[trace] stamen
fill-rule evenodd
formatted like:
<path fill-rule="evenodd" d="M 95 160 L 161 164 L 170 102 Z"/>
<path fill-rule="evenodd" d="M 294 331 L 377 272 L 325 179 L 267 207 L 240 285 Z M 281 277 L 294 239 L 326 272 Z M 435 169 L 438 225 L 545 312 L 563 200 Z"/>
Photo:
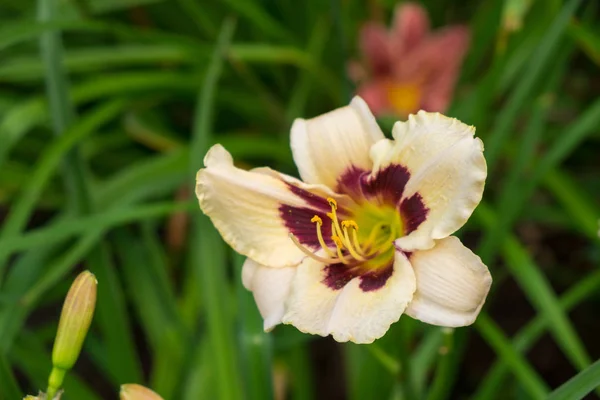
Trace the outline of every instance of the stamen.
<path fill-rule="evenodd" d="M 338 205 L 335 199 L 331 198 L 326 199 L 332 210 L 325 215 L 331 220 L 331 241 L 333 241 L 335 246 L 335 250 L 325 242 L 322 229 L 323 223 L 322 217 L 318 215 L 314 215 L 310 221 L 316 224 L 316 231 L 319 244 L 323 250 L 325 256 L 317 255 L 310 249 L 301 244 L 297 237 L 290 233 L 290 237 L 294 243 L 304 254 L 321 263 L 326 264 L 342 263 L 349 265 L 353 265 L 357 263 L 362 263 L 389 251 L 393 246 L 393 240 L 396 236 L 396 228 L 393 223 L 383 222 L 379 222 L 374 225 L 369 233 L 367 240 L 362 242 L 359 240 L 358 231 L 359 228 L 357 222 L 353 220 L 346 220 L 340 221 L 337 214 Z M 386 232 L 389 234 L 386 238 L 382 237 Z"/>
<path fill-rule="evenodd" d="M 353 230 L 352 233 L 352 235 L 353 243 L 356 248 L 358 253 L 364 256 L 367 254 L 365 254 L 366 252 L 365 251 L 360 244 L 357 234 L 357 230 Z"/>
<path fill-rule="evenodd" d="M 346 246 L 351 255 L 356 259 L 362 261 L 366 261 L 366 259 L 359 254 L 358 253 L 351 244 L 348 233 L 348 229 L 346 227 L 344 231 L 344 235 L 346 242 L 347 246 Z"/>
<path fill-rule="evenodd" d="M 337 204 L 334 199 L 330 198 L 328 198 L 328 200 L 332 208 L 332 212 L 331 213 L 327 213 L 327 215 L 332 221 L 335 230 L 332 229 L 332 233 L 341 237 L 343 236 L 343 232 L 340 226 L 336 211 L 337 207 Z"/>
<path fill-rule="evenodd" d="M 344 259 L 332 258 L 326 258 L 319 256 L 312 252 L 300 243 L 298 239 L 291 232 L 289 235 L 293 242 L 303 253 L 312 258 L 326 265 L 338 263 L 340 262 L 347 263 L 348 261 Z"/>
<path fill-rule="evenodd" d="M 336 200 L 328 196 L 327 201 L 334 211 L 337 210 L 337 204 Z"/>
<path fill-rule="evenodd" d="M 358 231 L 358 227 L 357 223 L 353 220 L 346 220 L 341 223 L 342 228 L 353 228 Z"/>
<path fill-rule="evenodd" d="M 325 242 L 322 235 L 321 227 L 323 223 L 322 219 L 317 215 L 315 215 L 311 220 L 311 222 L 316 223 L 317 228 L 317 235 L 319 243 L 323 249 L 327 254 L 330 257 L 335 257 L 335 253 L 329 249 L 329 248 Z"/>
<path fill-rule="evenodd" d="M 331 237 L 335 244 L 336 244 L 337 254 L 342 263 L 347 264 L 349 264 L 349 260 L 345 259 L 342 253 L 343 243 L 340 237 L 335 235 Z"/>

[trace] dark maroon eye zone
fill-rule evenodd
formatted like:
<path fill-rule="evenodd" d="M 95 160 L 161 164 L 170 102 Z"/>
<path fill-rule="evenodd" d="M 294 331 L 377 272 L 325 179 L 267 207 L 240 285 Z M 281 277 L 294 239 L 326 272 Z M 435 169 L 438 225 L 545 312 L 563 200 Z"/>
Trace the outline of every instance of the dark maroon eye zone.
<path fill-rule="evenodd" d="M 287 184 L 291 192 L 304 202 L 305 206 L 280 205 L 279 212 L 284 224 L 300 247 L 304 246 L 308 256 L 315 258 L 326 265 L 322 282 L 332 290 L 340 290 L 356 277 L 360 280 L 359 287 L 365 293 L 383 288 L 393 272 L 394 256 L 375 268 L 356 256 L 352 262 L 340 259 L 348 256 L 348 250 L 340 244 L 335 243 L 332 236 L 336 235 L 330 221 L 335 217 L 336 212 L 341 216 L 352 218 L 351 209 L 338 208 L 337 203 L 332 199 L 327 199 L 301 188 Z M 377 206 L 394 207 L 401 216 L 404 226 L 404 235 L 416 230 L 425 220 L 429 211 L 418 192 L 403 200 L 403 195 L 411 174 L 406 167 L 398 164 L 391 164 L 373 175 L 368 171 L 355 167 L 349 168 L 338 180 L 336 192 L 351 197 L 358 205 L 368 202 Z M 338 247 L 338 252 L 343 251 L 341 255 L 327 259 L 310 254 L 326 246 L 325 250 Z M 323 241 L 319 240 L 318 232 L 320 232 Z"/>
<path fill-rule="evenodd" d="M 377 172 L 376 176 L 371 176 L 370 172 L 353 166 L 343 174 L 338 181 L 337 192 L 347 194 L 358 202 L 367 201 L 382 205 L 389 205 L 398 208 L 405 226 L 405 235 L 417 229 L 426 219 L 429 209 L 425 206 L 422 196 L 417 193 L 401 201 L 407 183 L 410 178 L 410 173 L 407 168 L 399 164 L 391 164 Z"/>
<path fill-rule="evenodd" d="M 301 244 L 313 250 L 317 250 L 321 248 L 318 238 L 315 223 L 311 222 L 312 218 L 316 215 L 320 217 L 323 221 L 329 220 L 325 212 L 305 207 L 297 207 L 285 205 L 281 205 L 279 208 L 280 215 L 289 231 L 292 234 L 296 237 Z M 332 236 L 331 224 L 324 224 L 321 228 L 324 241 L 329 246 L 335 246 L 330 236 Z"/>
<path fill-rule="evenodd" d="M 384 267 L 368 271 L 365 271 L 358 267 L 353 268 L 341 263 L 329 265 L 325 268 L 325 276 L 322 282 L 333 290 L 341 290 L 349 282 L 353 279 L 358 277 L 360 280 L 359 288 L 364 292 L 374 291 L 384 286 L 393 273 L 393 261 Z"/>

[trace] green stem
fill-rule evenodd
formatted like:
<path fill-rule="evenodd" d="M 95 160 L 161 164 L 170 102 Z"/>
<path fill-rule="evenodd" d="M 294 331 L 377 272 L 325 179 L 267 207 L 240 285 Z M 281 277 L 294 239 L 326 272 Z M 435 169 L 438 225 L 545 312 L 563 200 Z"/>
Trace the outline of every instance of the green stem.
<path fill-rule="evenodd" d="M 59 368 L 54 366 L 48 379 L 48 385 L 46 393 L 46 398 L 49 400 L 53 399 L 58 391 L 62 385 L 67 371 L 66 369 Z"/>
<path fill-rule="evenodd" d="M 402 324 L 399 329 L 400 337 L 399 351 L 400 367 L 398 375 L 399 380 L 402 384 L 402 390 L 403 390 L 405 399 L 416 399 L 415 381 L 411 364 L 411 359 L 409 350 L 410 340 L 407 324 Z"/>
<path fill-rule="evenodd" d="M 427 397 L 427 400 L 440 400 L 445 399 L 448 394 L 450 387 L 450 383 L 452 375 L 452 368 L 454 364 L 452 361 L 452 354 L 456 351 L 455 344 L 454 329 L 444 329 L 442 334 L 444 334 L 442 347 L 440 349 L 440 357 L 437 368 L 435 373 L 435 377 Z"/>

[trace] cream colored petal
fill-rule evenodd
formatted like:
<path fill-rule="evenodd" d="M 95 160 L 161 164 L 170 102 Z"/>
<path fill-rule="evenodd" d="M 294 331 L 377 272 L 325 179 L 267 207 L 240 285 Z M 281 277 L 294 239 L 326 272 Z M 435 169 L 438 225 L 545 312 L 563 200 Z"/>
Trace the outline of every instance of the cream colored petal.
<path fill-rule="evenodd" d="M 282 323 L 291 324 L 303 332 L 325 336 L 332 335 L 335 340 L 340 342 L 351 341 L 357 343 L 370 343 L 384 335 L 392 323 L 398 321 L 408 303 L 412 298 L 415 288 L 415 277 L 410 264 L 403 253 L 397 251 L 392 274 L 383 286 L 375 290 L 365 291 L 360 287 L 362 281 L 360 277 L 352 278 L 342 289 L 333 289 L 326 284 L 327 267 L 310 258 L 305 259 L 298 268 L 286 306 L 286 311 Z"/>
<path fill-rule="evenodd" d="M 291 130 L 291 146 L 293 157 L 303 181 L 310 183 L 318 183 L 323 184 L 335 190 L 339 177 L 353 166 L 367 170 L 371 170 L 371 162 L 369 156 L 369 148 L 376 142 L 384 137 L 374 118 L 365 102 L 359 97 L 355 97 L 349 105 L 311 119 L 296 119 Z"/>
<path fill-rule="evenodd" d="M 472 324 L 481 310 L 492 283 L 492 279 L 487 267 L 481 262 L 480 258 L 463 245 L 458 238 L 452 236 L 438 241 L 434 247 L 428 250 L 418 251 L 410 255 L 410 262 L 413 266 L 417 282 L 417 289 L 412 300 L 406 310 L 406 314 L 427 323 L 437 325 L 449 327 L 458 327 Z"/>
<path fill-rule="evenodd" d="M 284 304 L 285 300 L 288 296 L 293 278 L 296 272 L 297 267 L 272 268 L 261 265 L 248 258 L 245 262 L 242 269 L 242 280 L 245 287 L 253 293 L 256 304 L 264 321 L 264 330 L 269 331 L 279 324 L 284 313 Z"/>
<path fill-rule="evenodd" d="M 247 257 L 242 267 L 241 275 L 242 283 L 245 288 L 250 291 L 252 290 L 252 286 L 253 278 L 259 264 Z"/>
<path fill-rule="evenodd" d="M 456 231 L 465 223 L 481 200 L 487 173 L 486 163 L 483 154 L 483 143 L 478 138 L 474 138 L 475 129 L 455 119 L 446 117 L 438 113 L 429 113 L 421 111 L 416 115 L 410 115 L 408 122 L 397 122 L 393 130 L 395 142 L 390 154 L 382 155 L 386 162 L 399 163 L 408 169 L 410 176 L 405 188 L 401 201 L 420 196 L 426 209 L 424 221 L 416 226 L 414 231 L 396 241 L 398 247 L 407 251 L 430 248 L 434 245 L 434 240 L 446 237 Z"/>
<path fill-rule="evenodd" d="M 285 267 L 297 265 L 305 256 L 293 243 L 289 236 L 290 232 L 282 215 L 282 205 L 313 210 L 316 199 L 326 203 L 322 196 L 332 194 L 326 187 L 312 185 L 308 186 L 295 179 L 274 172 L 270 173 L 246 171 L 235 167 L 230 154 L 221 145 L 215 145 L 208 152 L 204 161 L 206 168 L 199 170 L 196 180 L 196 193 L 201 209 L 211 220 L 226 242 L 238 252 L 264 265 L 275 267 Z M 308 204 L 306 199 L 290 190 L 292 186 L 314 194 L 313 204 Z M 307 218 L 313 216 L 307 211 Z"/>

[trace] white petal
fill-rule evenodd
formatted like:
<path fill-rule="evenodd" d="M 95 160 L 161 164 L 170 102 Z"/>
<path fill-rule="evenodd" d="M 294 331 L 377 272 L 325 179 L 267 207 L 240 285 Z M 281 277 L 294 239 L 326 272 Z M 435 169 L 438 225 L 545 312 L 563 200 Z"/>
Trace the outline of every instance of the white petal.
<path fill-rule="evenodd" d="M 406 167 L 411 175 L 403 194 L 402 201 L 419 195 L 427 211 L 425 220 L 406 236 L 398 239 L 396 243 L 398 247 L 408 251 L 430 248 L 434 245 L 434 239 L 441 239 L 455 232 L 465 223 L 481 200 L 487 173 L 486 163 L 483 154 L 483 144 L 478 138 L 474 138 L 474 127 L 470 127 L 455 119 L 449 118 L 437 113 L 428 113 L 420 110 L 417 115 L 410 115 L 408 122 L 397 122 L 393 130 L 395 142 L 392 155 L 380 155 L 385 161 L 398 163 Z"/>
<path fill-rule="evenodd" d="M 458 238 L 453 236 L 437 241 L 435 247 L 429 250 L 417 251 L 410 256 L 410 262 L 413 266 L 417 282 L 417 289 L 411 302 L 406 310 L 406 314 L 427 323 L 437 325 L 449 327 L 456 327 L 469 325 L 474 322 L 484 303 L 492 282 L 492 278 L 487 268 L 478 257 L 462 244 Z"/>
<path fill-rule="evenodd" d="M 310 258 L 305 259 L 298 268 L 286 306 L 286 311 L 282 323 L 291 324 L 303 332 L 325 336 L 331 334 L 335 340 L 340 342 L 351 341 L 357 343 L 370 343 L 384 335 L 392 323 L 398 321 L 408 303 L 412 298 L 415 288 L 415 277 L 410 264 L 403 253 L 397 251 L 392 274 L 382 287 L 365 292 L 360 286 L 362 281 L 360 277 L 352 278 L 342 289 L 333 289 L 323 282 L 327 275 L 327 267 Z"/>
<path fill-rule="evenodd" d="M 269 331 L 279 324 L 284 313 L 284 309 L 285 300 L 288 296 L 293 278 L 296 272 L 297 267 L 276 268 L 272 268 L 261 265 L 248 258 L 245 262 L 242 268 L 242 280 L 246 288 L 253 292 L 254 298 L 260 313 L 264 320 L 264 330 Z"/>
<path fill-rule="evenodd" d="M 355 97 L 349 105 L 308 120 L 302 119 L 295 120 L 291 130 L 291 146 L 293 157 L 303 181 L 310 183 L 318 183 L 323 184 L 335 190 L 338 180 L 343 173 L 355 167 L 367 170 L 371 170 L 371 162 L 369 156 L 369 148 L 376 142 L 384 137 L 376 121 L 365 102 L 359 97 Z"/>
<path fill-rule="evenodd" d="M 246 171 L 235 167 L 230 154 L 221 145 L 215 145 L 208 152 L 204 161 L 206 167 L 198 172 L 196 180 L 196 193 L 201 209 L 211 220 L 226 242 L 238 252 L 264 265 L 275 267 L 295 266 L 306 256 L 294 244 L 289 236 L 290 231 L 283 218 L 281 209 L 282 205 L 306 209 L 308 229 L 312 229 L 309 219 L 315 206 L 307 203 L 307 199 L 294 193 L 289 187 L 293 186 L 314 195 L 314 200 L 320 200 L 326 204 L 326 196 L 332 196 L 343 203 L 344 199 L 336 196 L 327 188 L 317 185 L 305 185 L 296 179 L 276 173 L 256 172 Z M 329 211 L 329 206 L 324 207 Z"/>
<path fill-rule="evenodd" d="M 242 283 L 245 288 L 250 291 L 252 290 L 252 284 L 253 278 L 259 264 L 247 257 L 242 267 L 241 275 Z"/>

